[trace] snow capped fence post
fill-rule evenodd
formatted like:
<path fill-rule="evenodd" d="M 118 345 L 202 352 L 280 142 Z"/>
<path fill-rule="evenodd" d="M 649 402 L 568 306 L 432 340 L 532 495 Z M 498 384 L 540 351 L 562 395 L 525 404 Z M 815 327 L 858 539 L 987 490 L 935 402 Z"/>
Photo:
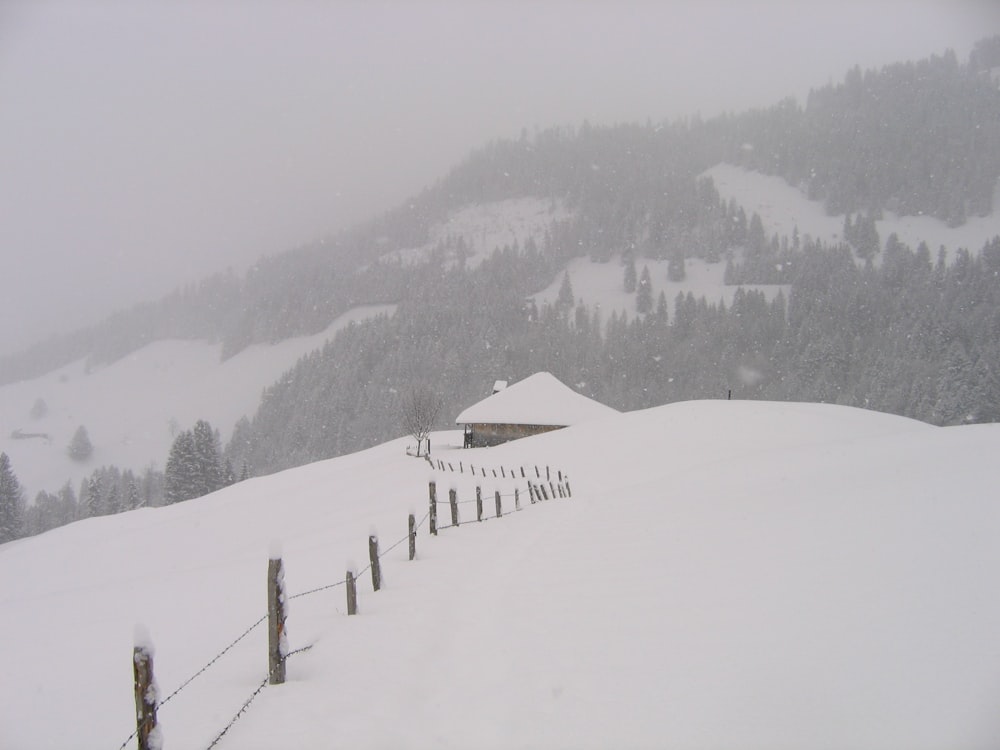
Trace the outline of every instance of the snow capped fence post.
<path fill-rule="evenodd" d="M 481 522 L 483 514 L 482 487 L 477 485 L 476 490 L 477 521 Z"/>
<path fill-rule="evenodd" d="M 271 556 L 269 560 L 267 585 L 268 599 L 268 666 L 269 684 L 274 685 L 285 683 L 285 657 L 287 653 L 287 641 L 285 632 L 286 604 L 283 563 L 278 548 L 272 548 Z"/>
<path fill-rule="evenodd" d="M 536 504 L 536 496 L 534 486 L 529 482 L 528 484 L 529 496 L 531 504 Z"/>
<path fill-rule="evenodd" d="M 135 633 L 133 655 L 134 689 L 136 709 L 137 730 L 136 734 L 139 750 L 159 750 L 162 746 L 162 737 L 157 722 L 157 712 L 158 692 L 153 670 L 153 660 L 154 650 L 148 634 L 143 626 L 136 626 Z"/>
<path fill-rule="evenodd" d="M 429 529 L 431 535 L 437 535 L 437 514 L 436 483 L 432 480 L 429 484 Z"/>
<path fill-rule="evenodd" d="M 409 559 L 410 561 L 414 560 L 416 552 L 416 528 L 415 515 L 411 513 L 408 517 L 409 545 Z"/>
<path fill-rule="evenodd" d="M 565 483 L 566 490 L 568 497 L 572 497 L 571 487 L 570 486 L 568 476 L 567 477 Z"/>
<path fill-rule="evenodd" d="M 454 488 L 449 488 L 449 500 L 451 512 L 452 525 L 458 526 L 459 522 L 457 499 L 457 490 Z"/>
<path fill-rule="evenodd" d="M 499 491 L 495 491 L 495 503 L 496 517 L 499 518 L 502 516 L 502 511 L 501 494 Z"/>
<path fill-rule="evenodd" d="M 369 553 L 373 591 L 379 591 L 381 587 L 381 575 L 378 548 L 378 540 L 376 535 L 373 534 L 369 536 Z"/>
<path fill-rule="evenodd" d="M 514 493 L 515 511 L 519 511 L 520 509 L 519 489 L 515 487 Z"/>
<path fill-rule="evenodd" d="M 346 586 L 347 610 L 348 615 L 357 615 L 357 598 L 355 578 L 353 570 L 347 569 L 345 582 Z"/>

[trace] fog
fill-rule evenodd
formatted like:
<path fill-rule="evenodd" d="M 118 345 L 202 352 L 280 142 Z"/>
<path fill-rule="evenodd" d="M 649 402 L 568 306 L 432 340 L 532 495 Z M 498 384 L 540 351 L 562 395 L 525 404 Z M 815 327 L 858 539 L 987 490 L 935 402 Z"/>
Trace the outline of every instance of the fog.
<path fill-rule="evenodd" d="M 810 87 L 841 80 L 849 66 L 873 67 L 953 49 L 963 61 L 975 40 L 1000 31 L 1000 11 L 989 1 L 800 2 L 378 2 L 56 2 L 0 1 L 0 256 L 5 284 L 0 300 L 0 354 L 94 321 L 114 310 L 227 268 L 243 271 L 263 254 L 280 252 L 324 236 L 391 207 L 442 175 L 471 149 L 493 139 L 551 126 L 671 119 L 768 105 L 788 95 L 803 100 Z"/>

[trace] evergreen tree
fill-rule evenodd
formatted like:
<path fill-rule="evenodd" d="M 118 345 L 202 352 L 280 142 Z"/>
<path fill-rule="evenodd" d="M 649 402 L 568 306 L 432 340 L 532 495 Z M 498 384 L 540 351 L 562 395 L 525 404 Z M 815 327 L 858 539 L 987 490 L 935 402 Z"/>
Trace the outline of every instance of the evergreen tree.
<path fill-rule="evenodd" d="M 192 430 L 182 432 L 176 437 L 167 460 L 165 475 L 164 497 L 167 503 L 174 503 L 202 496 L 215 491 L 222 486 L 222 469 L 220 463 L 219 436 L 207 421 L 199 420 Z"/>
<path fill-rule="evenodd" d="M 85 427 L 80 425 L 74 434 L 67 449 L 68 456 L 76 461 L 85 461 L 92 455 L 93 447 Z"/>
<path fill-rule="evenodd" d="M 134 476 L 131 471 L 127 471 L 125 479 L 125 506 L 126 510 L 133 510 L 143 506 L 145 504 L 140 495 L 138 485 Z"/>
<path fill-rule="evenodd" d="M 624 291 L 630 294 L 635 293 L 637 285 L 637 271 L 634 257 L 632 253 L 627 253 L 625 260 L 624 277 Z"/>
<path fill-rule="evenodd" d="M 574 296 L 568 272 L 565 272 L 563 278 L 556 301 L 556 307 L 565 312 L 573 308 L 574 302 Z"/>
<path fill-rule="evenodd" d="M 0 453 L 0 544 L 16 539 L 22 536 L 24 532 L 24 504 L 23 491 L 19 482 L 13 471 L 9 458 L 6 453 Z"/>
<path fill-rule="evenodd" d="M 653 292 L 651 276 L 647 266 L 644 266 L 638 284 L 636 300 L 636 308 L 638 313 L 645 314 L 652 312 L 653 308 Z"/>
<path fill-rule="evenodd" d="M 671 253 L 668 263 L 668 278 L 670 281 L 677 282 L 683 281 L 686 277 L 685 258 L 681 251 Z"/>
<path fill-rule="evenodd" d="M 183 431 L 178 434 L 173 443 L 166 463 L 164 483 L 164 499 L 166 503 L 171 504 L 197 497 L 196 482 L 194 478 L 195 465 L 194 435 L 189 431 Z"/>
<path fill-rule="evenodd" d="M 193 444 L 195 481 L 197 496 L 202 496 L 215 491 L 223 486 L 223 477 L 220 457 L 219 438 L 218 434 L 206 420 L 198 420 L 192 432 Z"/>

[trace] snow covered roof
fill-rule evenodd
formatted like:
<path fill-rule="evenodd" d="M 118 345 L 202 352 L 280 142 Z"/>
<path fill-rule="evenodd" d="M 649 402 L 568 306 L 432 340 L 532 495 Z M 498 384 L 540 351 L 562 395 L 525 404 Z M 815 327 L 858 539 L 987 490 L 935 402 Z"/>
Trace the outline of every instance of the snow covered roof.
<path fill-rule="evenodd" d="M 464 410 L 456 419 L 456 424 L 522 424 L 556 426 L 568 426 L 589 420 L 620 413 L 614 409 L 577 393 L 547 372 L 540 372 L 511 385 Z"/>

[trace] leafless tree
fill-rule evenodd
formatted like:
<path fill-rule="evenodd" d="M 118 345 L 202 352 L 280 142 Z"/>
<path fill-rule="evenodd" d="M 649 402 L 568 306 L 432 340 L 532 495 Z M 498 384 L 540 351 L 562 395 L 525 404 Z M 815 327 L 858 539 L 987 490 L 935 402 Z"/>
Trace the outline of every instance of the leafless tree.
<path fill-rule="evenodd" d="M 426 386 L 416 386 L 409 389 L 402 402 L 401 413 L 403 424 L 408 434 L 414 437 L 417 442 L 417 455 L 423 455 L 421 451 L 425 441 L 428 441 L 427 452 L 429 452 L 429 445 L 428 436 L 438 418 L 443 407 L 443 402 L 442 398 Z"/>

